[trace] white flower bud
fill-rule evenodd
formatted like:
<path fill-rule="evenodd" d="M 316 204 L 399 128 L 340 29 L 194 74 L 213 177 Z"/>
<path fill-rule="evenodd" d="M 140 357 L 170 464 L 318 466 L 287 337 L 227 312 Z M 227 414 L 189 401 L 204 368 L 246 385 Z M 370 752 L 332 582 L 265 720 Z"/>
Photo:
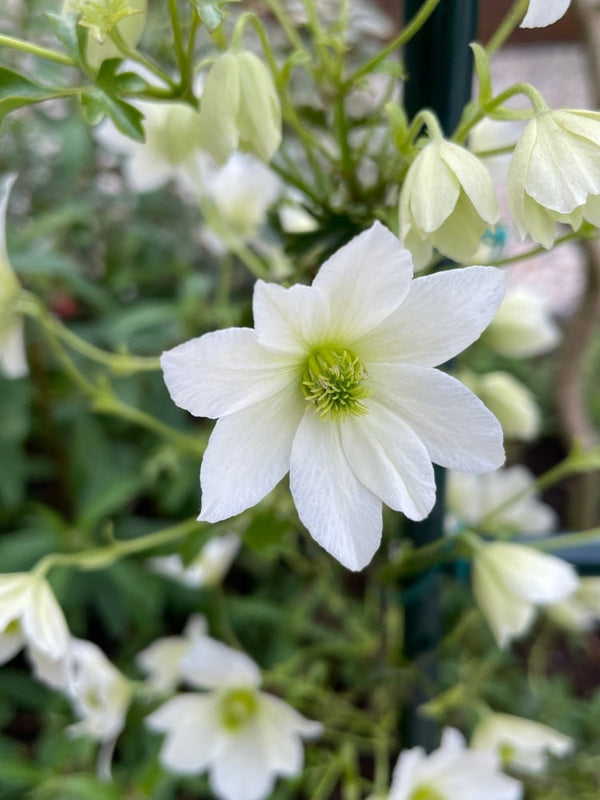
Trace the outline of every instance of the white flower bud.
<path fill-rule="evenodd" d="M 535 293 L 523 288 L 519 288 L 507 293 L 496 315 L 482 336 L 482 340 L 498 354 L 509 357 L 528 357 L 543 354 L 556 347 L 560 340 L 560 330 L 548 312 L 544 299 Z"/>
<path fill-rule="evenodd" d="M 466 263 L 474 254 L 486 229 L 498 220 L 498 210 L 491 178 L 483 163 L 465 148 L 437 137 L 428 143 L 417 156 L 410 166 L 401 189 L 399 211 L 400 238 L 412 254 L 417 271 L 427 265 L 434 247 L 444 255 L 458 262 Z"/>
<path fill-rule="evenodd" d="M 277 150 L 281 140 L 281 111 L 279 99 L 270 73 L 262 61 L 253 53 L 243 50 L 236 50 L 222 54 L 214 62 L 205 80 L 200 112 L 202 144 L 218 164 L 223 164 L 236 149 L 251 151 L 264 161 L 269 161 Z"/>
<path fill-rule="evenodd" d="M 461 374 L 460 380 L 477 395 L 500 422 L 506 438 L 522 441 L 530 441 L 537 435 L 540 425 L 540 411 L 533 395 L 529 389 L 509 373 L 501 371 L 496 371 L 481 375 L 475 375 L 470 372 L 468 378 Z"/>

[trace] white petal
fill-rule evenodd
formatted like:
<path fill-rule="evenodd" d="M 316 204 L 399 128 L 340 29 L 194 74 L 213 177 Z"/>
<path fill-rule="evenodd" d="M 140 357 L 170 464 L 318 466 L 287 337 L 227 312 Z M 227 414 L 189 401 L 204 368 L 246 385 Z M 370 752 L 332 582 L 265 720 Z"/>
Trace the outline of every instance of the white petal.
<path fill-rule="evenodd" d="M 378 364 L 369 366 L 369 372 L 377 401 L 384 403 L 409 425 L 424 444 L 433 462 L 449 468 L 465 472 L 484 472 L 499 467 L 503 462 L 502 431 L 498 422 L 478 398 L 451 376 L 434 369 L 405 365 Z"/>
<path fill-rule="evenodd" d="M 442 142 L 435 140 L 427 145 L 416 158 L 408 171 L 402 193 L 407 195 L 407 202 L 414 225 L 420 234 L 430 234 L 439 228 L 452 212 L 460 195 L 460 184 L 455 174 L 442 159 L 440 153 Z"/>
<path fill-rule="evenodd" d="M 21 650 L 25 643 L 25 640 L 23 636 L 19 631 L 15 633 L 0 633 L 0 665 L 4 664 L 10 660 Z"/>
<path fill-rule="evenodd" d="M 292 441 L 305 409 L 305 403 L 298 380 L 267 400 L 219 420 L 211 436 L 201 465 L 202 509 L 199 519 L 213 522 L 233 516 L 254 505 L 264 498 L 286 474 L 289 468 Z"/>
<path fill-rule="evenodd" d="M 570 5 L 571 0 L 530 0 L 527 12 L 519 27 L 525 28 L 544 27 L 551 24 L 561 18 L 566 12 Z"/>
<path fill-rule="evenodd" d="M 291 706 L 279 698 L 269 694 L 262 692 L 260 694 L 261 702 L 272 721 L 290 734 L 295 733 L 304 738 L 314 738 L 321 735 L 323 731 L 323 726 L 320 722 L 308 719 L 299 713 Z"/>
<path fill-rule="evenodd" d="M 412 519 L 423 519 L 431 510 L 435 501 L 435 484 L 431 460 L 423 444 L 406 423 L 384 407 L 370 401 L 368 414 L 342 423 L 341 428 L 343 450 L 352 469 L 361 483 L 391 508 L 402 512 Z"/>
<path fill-rule="evenodd" d="M 169 691 L 174 689 L 181 680 L 180 669 L 181 661 L 190 647 L 190 641 L 180 636 L 160 637 L 137 655 L 136 662 L 139 668 L 145 673 L 149 675 L 149 682 L 157 689 L 161 691 Z"/>
<path fill-rule="evenodd" d="M 497 312 L 504 296 L 505 277 L 502 271 L 494 268 L 476 266 L 462 269 L 456 269 L 413 280 L 408 293 L 401 307 L 359 343 L 360 357 L 367 364 L 374 361 L 399 361 L 427 366 L 437 366 L 461 352 L 478 338 Z"/>
<path fill-rule="evenodd" d="M 215 418 L 244 409 L 273 395 L 288 384 L 297 367 L 290 364 L 290 359 L 267 351 L 259 344 L 254 330 L 243 328 L 232 328 L 213 332 L 186 342 L 162 354 L 161 361 L 165 382 L 174 402 L 194 415 Z"/>
<path fill-rule="evenodd" d="M 399 306 L 407 293 L 412 275 L 412 260 L 410 254 L 393 234 L 379 222 L 375 222 L 370 228 L 357 236 L 331 256 L 322 266 L 312 285 L 325 295 L 331 310 L 331 320 L 328 333 L 332 341 L 338 341 L 350 344 L 376 326 Z"/>
<path fill-rule="evenodd" d="M 492 542 L 486 546 L 487 559 L 492 559 L 496 573 L 506 590 L 532 603 L 541 604 L 556 602 L 563 599 L 575 591 L 578 585 L 578 578 L 575 569 L 565 561 L 555 556 L 537 551 L 530 547 L 503 542 Z"/>
<path fill-rule="evenodd" d="M 491 226 L 497 222 L 499 213 L 491 176 L 481 160 L 464 148 L 451 142 L 443 141 L 440 150 L 440 156 L 447 165 L 454 173 L 459 181 L 462 189 L 469 199 L 480 217 Z"/>
<path fill-rule="evenodd" d="M 8 331 L 5 331 L 0 340 L 0 370 L 9 378 L 13 379 L 22 377 L 28 373 L 28 367 L 26 357 L 23 329 L 23 320 L 17 317 Z"/>
<path fill-rule="evenodd" d="M 472 582 L 473 592 L 476 602 L 486 619 L 500 648 L 506 647 L 512 638 L 524 635 L 530 628 L 535 617 L 535 609 L 532 604 L 507 592 L 499 581 L 494 571 L 480 554 L 476 554 L 472 568 Z"/>
<path fill-rule="evenodd" d="M 6 214 L 10 193 L 17 176 L 16 172 L 4 176 L 0 184 L 0 293 L 2 288 L 6 286 L 8 281 L 10 286 L 16 285 L 16 280 L 9 261 L 6 245 L 6 236 L 5 232 L 6 222 Z"/>
<path fill-rule="evenodd" d="M 409 800 L 418 783 L 419 775 L 426 766 L 426 756 L 422 747 L 415 747 L 408 750 L 402 751 L 394 768 L 391 788 L 388 800 Z"/>
<path fill-rule="evenodd" d="M 315 540 L 347 568 L 358 571 L 369 563 L 380 543 L 382 526 L 381 511 L 381 501 L 360 483 L 351 468 L 343 451 L 339 425 L 329 420 L 322 420 L 312 409 L 307 409 L 293 442 L 290 472 L 290 488 L 301 520 Z"/>
<path fill-rule="evenodd" d="M 191 644 L 181 663 L 181 674 L 189 683 L 202 688 L 244 687 L 256 687 L 260 685 L 261 675 L 259 668 L 248 656 L 221 643 L 209 637 L 202 637 Z"/>
<path fill-rule="evenodd" d="M 287 289 L 275 284 L 259 281 L 255 283 L 253 299 L 253 312 L 256 332 L 260 343 L 269 348 L 290 352 L 306 357 L 314 345 L 323 339 L 329 320 L 329 310 L 328 303 L 318 289 L 301 285 L 295 285 Z"/>
<path fill-rule="evenodd" d="M 59 659 L 66 654 L 69 641 L 69 633 L 64 616 L 49 585 L 45 579 L 41 578 L 35 580 L 32 586 L 30 597 L 22 618 L 22 628 L 27 641 L 52 659 Z"/>
<path fill-rule="evenodd" d="M 217 796 L 226 800 L 264 800 L 270 796 L 275 782 L 276 775 L 269 765 L 264 742 L 256 725 L 249 724 L 245 727 L 231 740 L 227 749 L 220 754 L 211 768 L 210 777 L 211 787 Z"/>
<path fill-rule="evenodd" d="M 30 601 L 30 595 L 32 584 L 34 579 L 31 573 L 11 573 L 0 575 L 0 632 L 3 632 L 12 621 L 20 619 L 25 609 Z"/>
<path fill-rule="evenodd" d="M 160 754 L 160 761 L 167 769 L 177 773 L 197 773 L 203 771 L 214 759 L 223 746 L 223 737 L 219 724 L 217 701 L 212 695 L 187 694 L 176 696 L 160 707 L 146 718 L 146 723 L 152 730 L 167 732 Z"/>

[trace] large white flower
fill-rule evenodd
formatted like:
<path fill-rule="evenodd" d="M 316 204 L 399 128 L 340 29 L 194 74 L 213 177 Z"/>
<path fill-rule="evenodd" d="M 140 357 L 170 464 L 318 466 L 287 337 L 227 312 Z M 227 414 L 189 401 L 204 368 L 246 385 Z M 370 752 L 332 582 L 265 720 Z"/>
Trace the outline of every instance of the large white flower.
<path fill-rule="evenodd" d="M 555 22 L 563 16 L 570 6 L 571 0 L 530 0 L 527 12 L 519 27 L 525 28 L 544 27 Z"/>
<path fill-rule="evenodd" d="M 522 238 L 528 233 L 533 239 L 548 249 L 554 244 L 557 222 L 564 222 L 578 230 L 584 219 L 595 225 L 600 224 L 600 113 L 582 110 L 553 110 L 547 109 L 537 112 L 527 125 L 515 148 L 509 165 L 507 179 L 507 196 L 510 212 Z"/>
<path fill-rule="evenodd" d="M 477 750 L 489 750 L 498 754 L 506 766 L 530 773 L 544 773 L 548 764 L 548 753 L 559 757 L 568 753 L 573 749 L 574 743 L 573 739 L 546 725 L 516 716 L 500 713 L 490 713 L 477 726 L 471 739 L 470 746 Z"/>
<path fill-rule="evenodd" d="M 46 579 L 32 572 L 25 572 L 0 575 L 0 663 L 4 663 L 10 659 L 25 646 L 32 652 L 39 652 L 44 657 L 54 660 L 61 659 L 66 653 L 69 642 L 69 632 L 61 609 Z"/>
<path fill-rule="evenodd" d="M 578 588 L 578 577 L 573 567 L 561 559 L 535 550 L 526 546 L 503 542 L 490 542 L 479 546 L 473 560 L 472 573 L 473 590 L 476 601 L 487 621 L 499 646 L 506 647 L 511 639 L 525 634 L 533 623 L 537 607 L 561 601 L 573 593 Z"/>
<path fill-rule="evenodd" d="M 480 475 L 473 475 L 456 472 L 448 472 L 447 491 L 447 506 L 454 522 L 463 525 L 471 525 L 490 532 L 505 531 L 533 534 L 538 533 L 549 533 L 556 527 L 557 519 L 552 509 L 538 500 L 533 489 L 534 476 L 522 464 Z M 510 500 L 510 505 L 504 505 Z"/>
<path fill-rule="evenodd" d="M 486 228 L 495 225 L 499 214 L 491 177 L 482 162 L 465 148 L 440 138 L 435 138 L 424 147 L 409 167 L 400 193 L 399 216 L 400 238 L 413 255 L 416 270 L 424 268 L 431 257 L 433 248 L 456 261 L 465 263 L 475 254 Z"/>
<path fill-rule="evenodd" d="M 300 518 L 315 539 L 344 565 L 357 571 L 367 565 L 378 547 L 382 530 L 381 501 L 417 520 L 429 514 L 436 494 L 431 461 L 462 471 L 487 471 L 503 462 L 501 427 L 479 400 L 454 379 L 435 368 L 477 339 L 497 308 L 503 295 L 503 277 L 496 269 L 481 267 L 446 272 L 413 281 L 410 255 L 387 229 L 377 222 L 333 255 L 322 267 L 311 287 L 296 285 L 289 288 L 257 281 L 253 302 L 255 329 L 230 329 L 209 333 L 164 353 L 161 360 L 167 386 L 176 404 L 199 416 L 220 418 L 211 436 L 201 469 L 202 505 L 200 519 L 213 522 L 235 515 L 256 504 L 290 471 L 290 487 Z"/>
<path fill-rule="evenodd" d="M 522 795 L 521 782 L 500 773 L 499 758 L 492 752 L 468 750 L 464 738 L 456 729 L 446 728 L 443 733 L 440 747 L 428 755 L 420 746 L 402 752 L 395 767 L 390 791 L 387 800 L 482 800 L 519 800 Z"/>
<path fill-rule="evenodd" d="M 8 378 L 17 378 L 27 374 L 28 370 L 25 354 L 23 334 L 23 321 L 21 316 L 14 313 L 13 305 L 20 288 L 19 283 L 12 269 L 8 258 L 5 229 L 6 223 L 6 212 L 11 189 L 17 176 L 12 174 L 4 177 L 0 185 L 0 369 Z"/>
<path fill-rule="evenodd" d="M 176 773 L 191 774 L 209 770 L 212 790 L 222 800 L 259 800 L 270 796 L 277 776 L 294 776 L 301 771 L 303 763 L 302 739 L 320 735 L 322 727 L 319 723 L 306 719 L 280 699 L 259 690 L 261 679 L 259 668 L 249 657 L 205 636 L 195 643 L 182 661 L 182 672 L 189 683 L 207 691 L 178 695 L 160 707 L 147 718 L 148 725 L 154 730 L 167 732 L 159 757 L 165 768 Z"/>
<path fill-rule="evenodd" d="M 523 287 L 508 291 L 497 313 L 484 334 L 483 341 L 496 352 L 504 356 L 520 358 L 541 355 L 553 349 L 559 344 L 561 336 L 560 330 L 550 314 L 546 300 L 539 294 Z"/>

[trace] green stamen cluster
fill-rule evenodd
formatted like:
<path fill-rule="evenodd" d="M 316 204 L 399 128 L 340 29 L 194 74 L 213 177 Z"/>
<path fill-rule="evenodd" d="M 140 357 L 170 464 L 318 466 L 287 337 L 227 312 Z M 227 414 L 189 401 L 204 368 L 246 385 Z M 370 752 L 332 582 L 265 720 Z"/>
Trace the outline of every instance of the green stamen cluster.
<path fill-rule="evenodd" d="M 99 42 L 103 42 L 106 35 L 110 33 L 119 21 L 125 18 L 140 13 L 136 9 L 129 6 L 126 0 L 73 0 L 70 5 L 70 9 L 81 13 L 80 25 L 90 28 L 94 36 Z"/>
<path fill-rule="evenodd" d="M 229 691 L 225 693 L 221 701 L 220 708 L 221 721 L 224 728 L 232 732 L 238 730 L 256 713 L 258 706 L 256 693 L 249 689 L 243 688 L 237 688 Z"/>
<path fill-rule="evenodd" d="M 333 348 L 321 348 L 313 352 L 307 360 L 301 382 L 302 390 L 307 401 L 313 404 L 317 413 L 324 419 L 331 415 L 341 418 L 351 415 L 359 416 L 367 413 L 368 409 L 362 401 L 372 395 L 373 391 L 363 384 L 368 377 L 366 369 L 356 354 L 351 349 Z"/>
<path fill-rule="evenodd" d="M 425 785 L 421 785 L 411 794 L 409 800 L 446 800 L 446 798 L 442 795 L 433 787 Z"/>

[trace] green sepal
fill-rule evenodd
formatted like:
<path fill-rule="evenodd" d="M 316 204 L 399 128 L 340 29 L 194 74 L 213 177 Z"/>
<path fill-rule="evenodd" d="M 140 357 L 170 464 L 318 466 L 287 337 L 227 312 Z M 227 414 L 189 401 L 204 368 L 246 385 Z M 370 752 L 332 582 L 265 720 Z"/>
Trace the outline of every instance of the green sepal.
<path fill-rule="evenodd" d="M 489 62 L 487 55 L 483 47 L 477 43 L 471 43 L 470 47 L 473 53 L 474 59 L 474 65 L 478 80 L 479 88 L 478 98 L 480 105 L 485 106 L 493 97 L 492 83 Z"/>
<path fill-rule="evenodd" d="M 212 33 L 217 30 L 228 14 L 223 9 L 220 2 L 212 2 L 205 0 L 190 0 L 190 3 L 196 11 L 202 22 L 209 32 Z"/>

